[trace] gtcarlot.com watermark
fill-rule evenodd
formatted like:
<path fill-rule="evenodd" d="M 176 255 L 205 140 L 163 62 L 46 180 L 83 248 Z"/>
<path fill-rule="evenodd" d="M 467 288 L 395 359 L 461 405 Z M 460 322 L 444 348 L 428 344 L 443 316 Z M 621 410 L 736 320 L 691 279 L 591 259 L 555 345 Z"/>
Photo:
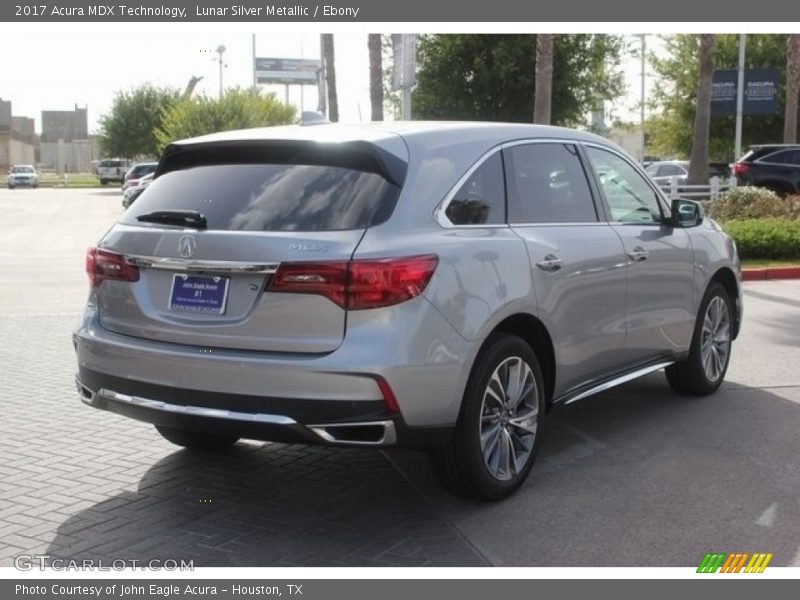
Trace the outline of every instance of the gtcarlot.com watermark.
<path fill-rule="evenodd" d="M 127 569 L 159 571 L 194 571 L 193 560 L 155 559 L 146 561 L 134 559 L 116 559 L 106 560 L 100 559 L 96 560 L 86 559 L 79 560 L 54 558 L 45 554 L 24 554 L 14 557 L 14 568 L 23 571 L 39 570 L 72 571 L 123 571 Z"/>

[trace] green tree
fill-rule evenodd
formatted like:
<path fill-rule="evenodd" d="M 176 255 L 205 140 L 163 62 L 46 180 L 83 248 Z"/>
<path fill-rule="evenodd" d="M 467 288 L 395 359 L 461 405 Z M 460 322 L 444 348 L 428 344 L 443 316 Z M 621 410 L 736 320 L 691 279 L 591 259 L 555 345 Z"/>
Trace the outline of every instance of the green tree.
<path fill-rule="evenodd" d="M 787 76 L 785 95 L 784 131 L 783 138 L 784 143 L 796 143 L 797 137 L 798 95 L 800 95 L 800 34 L 790 34 L 787 40 L 787 60 L 786 64 Z"/>
<path fill-rule="evenodd" d="M 169 109 L 178 99 L 180 95 L 178 89 L 155 87 L 148 83 L 137 88 L 116 93 L 110 112 L 100 118 L 100 140 L 102 152 L 106 155 L 131 159 L 156 156 L 158 152 L 158 145 L 155 135 L 155 131 L 161 120 L 163 112 Z"/>
<path fill-rule="evenodd" d="M 536 55 L 535 74 L 533 123 L 550 124 L 552 109 L 552 85 L 554 54 L 554 34 L 538 34 L 536 40 Z"/>
<path fill-rule="evenodd" d="M 370 91 L 371 121 L 384 121 L 383 110 L 384 97 L 383 88 L 382 44 L 381 34 L 368 34 L 368 41 Z"/>
<path fill-rule="evenodd" d="M 662 37 L 665 51 L 661 56 L 650 55 L 650 65 L 654 74 L 655 86 L 650 107 L 653 114 L 647 124 L 649 152 L 667 157 L 685 158 L 690 155 L 692 144 L 692 124 L 694 119 L 699 67 L 699 36 L 683 34 Z M 756 34 L 747 36 L 746 68 L 779 68 L 782 74 L 786 64 L 787 36 L 779 34 Z M 776 115 L 748 115 L 743 117 L 743 147 L 753 144 L 780 142 L 783 136 L 784 114 L 784 74 L 779 83 L 778 95 L 780 107 Z M 725 115 L 711 115 L 709 157 L 713 161 L 732 161 L 734 152 L 735 114 Z M 738 64 L 738 34 L 716 34 L 715 69 L 736 69 Z"/>
<path fill-rule="evenodd" d="M 274 94 L 263 95 L 252 89 L 231 88 L 226 90 L 222 98 L 203 96 L 182 99 L 174 104 L 165 112 L 155 134 L 160 149 L 172 141 L 221 131 L 292 123 L 295 118 L 295 109 L 277 100 Z"/>
<path fill-rule="evenodd" d="M 487 35 L 483 34 L 444 34 L 420 36 L 418 48 L 418 84 L 413 96 L 414 118 L 530 122 L 535 100 L 536 36 L 524 34 Z M 553 58 L 552 99 L 551 123 L 569 126 L 586 124 L 588 114 L 596 106 L 598 99 L 612 99 L 623 91 L 623 81 L 619 66 L 624 41 L 619 36 L 570 34 L 555 36 Z"/>
<path fill-rule="evenodd" d="M 709 178 L 709 137 L 710 131 L 712 80 L 714 68 L 715 34 L 702 34 L 700 37 L 699 68 L 698 82 L 696 94 L 695 110 L 692 145 L 688 175 L 688 183 L 692 185 L 705 185 Z"/>

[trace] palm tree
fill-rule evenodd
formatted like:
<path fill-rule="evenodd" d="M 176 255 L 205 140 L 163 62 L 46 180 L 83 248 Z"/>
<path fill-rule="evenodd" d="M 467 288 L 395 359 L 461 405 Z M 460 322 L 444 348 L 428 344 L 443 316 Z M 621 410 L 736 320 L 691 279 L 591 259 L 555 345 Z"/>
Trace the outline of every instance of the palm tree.
<path fill-rule="evenodd" d="M 796 143 L 797 137 L 798 97 L 800 94 L 800 34 L 790 34 L 787 39 L 787 76 L 785 106 L 784 128 L 783 143 Z"/>
<path fill-rule="evenodd" d="M 553 66 L 554 34 L 537 34 L 536 40 L 535 91 L 533 122 L 541 124 L 550 124 L 551 119 L 552 86 Z"/>
<path fill-rule="evenodd" d="M 383 114 L 383 104 L 382 39 L 380 34 L 368 34 L 368 41 L 370 86 L 371 118 L 372 121 L 381 121 L 384 119 Z"/>
<path fill-rule="evenodd" d="M 707 185 L 709 180 L 708 160 L 711 111 L 711 102 L 712 82 L 715 58 L 715 34 L 700 34 L 699 61 L 699 71 L 692 145 L 687 183 L 691 185 Z"/>
<path fill-rule="evenodd" d="M 322 45 L 327 94 L 328 98 L 328 119 L 333 122 L 337 122 L 339 118 L 338 109 L 338 100 L 336 88 L 335 59 L 333 34 L 322 34 Z"/>

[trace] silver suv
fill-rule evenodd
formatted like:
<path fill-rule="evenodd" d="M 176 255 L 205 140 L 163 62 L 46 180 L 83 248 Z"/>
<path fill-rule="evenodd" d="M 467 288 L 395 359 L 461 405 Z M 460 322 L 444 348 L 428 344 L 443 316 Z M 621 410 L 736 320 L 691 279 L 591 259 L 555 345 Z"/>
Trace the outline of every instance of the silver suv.
<path fill-rule="evenodd" d="M 664 367 L 671 386 L 683 394 L 711 394 L 722 384 L 741 319 L 740 269 L 734 242 L 692 202 L 678 199 L 670 204 L 633 160 L 603 138 L 566 129 L 524 125 L 465 123 L 393 123 L 354 127 L 327 124 L 226 132 L 175 143 L 166 148 L 150 188 L 88 253 L 86 265 L 91 284 L 88 306 L 74 338 L 78 359 L 77 388 L 84 403 L 153 424 L 167 440 L 191 449 L 221 450 L 242 439 L 371 447 L 400 446 L 427 450 L 444 483 L 454 492 L 485 499 L 504 498 L 522 484 L 533 465 L 545 414 L 552 405 L 572 402 Z"/>

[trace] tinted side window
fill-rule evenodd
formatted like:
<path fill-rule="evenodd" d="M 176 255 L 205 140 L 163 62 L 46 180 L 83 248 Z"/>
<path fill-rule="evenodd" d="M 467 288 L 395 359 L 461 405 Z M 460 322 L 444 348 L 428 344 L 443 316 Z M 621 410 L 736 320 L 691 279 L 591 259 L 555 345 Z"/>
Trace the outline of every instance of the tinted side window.
<path fill-rule="evenodd" d="M 597 215 L 587 179 L 574 145 L 550 143 L 518 145 L 505 150 L 506 168 L 510 223 L 568 223 L 597 221 Z"/>
<path fill-rule="evenodd" d="M 154 180 L 144 195 L 125 213 L 121 222 L 140 225 L 136 217 L 156 210 L 194 210 L 206 215 L 209 230 L 287 231 L 328 231 L 362 229 L 386 221 L 394 209 L 400 189 L 377 174 L 340 167 L 296 164 L 215 164 L 194 167 L 168 172 Z"/>
<path fill-rule="evenodd" d="M 655 223 L 662 221 L 662 213 L 656 193 L 642 176 L 626 161 L 614 153 L 593 147 L 587 147 L 586 151 L 610 209 L 613 221 L 621 222 L 646 223 Z"/>
<path fill-rule="evenodd" d="M 446 208 L 445 213 L 449 220 L 456 225 L 489 224 L 505 224 L 505 194 L 502 159 L 500 153 L 496 152 L 480 165 L 456 193 Z"/>
<path fill-rule="evenodd" d="M 764 158 L 764 162 L 791 165 L 800 165 L 800 151 L 786 150 L 774 154 Z"/>

